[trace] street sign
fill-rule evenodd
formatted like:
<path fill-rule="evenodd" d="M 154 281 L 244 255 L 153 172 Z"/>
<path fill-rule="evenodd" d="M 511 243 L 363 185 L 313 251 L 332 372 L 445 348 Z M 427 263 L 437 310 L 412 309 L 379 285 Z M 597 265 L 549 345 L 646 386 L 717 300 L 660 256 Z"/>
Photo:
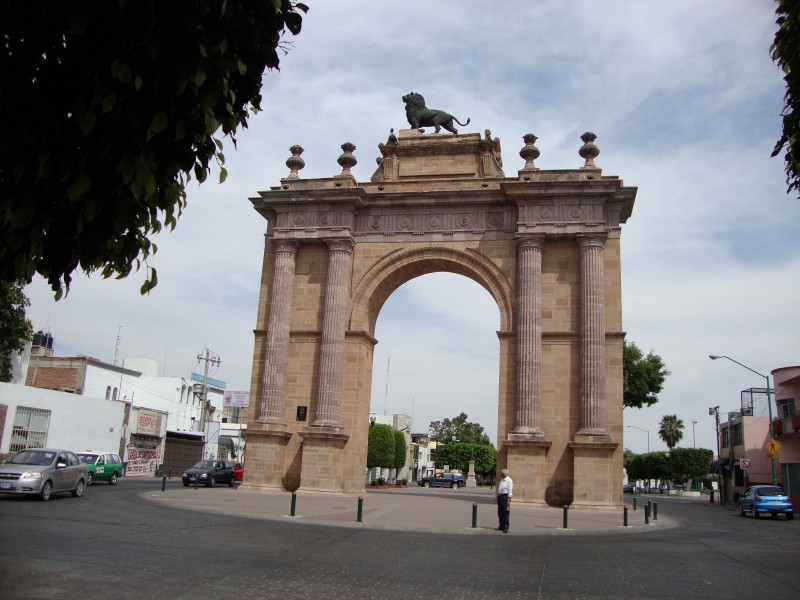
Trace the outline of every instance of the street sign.
<path fill-rule="evenodd" d="M 769 458 L 779 458 L 779 453 L 781 446 L 779 442 L 778 443 L 775 439 L 771 439 L 766 443 L 765 448 L 768 454 Z"/>
<path fill-rule="evenodd" d="M 746 459 L 740 459 L 739 464 L 740 468 L 744 470 L 749 469 L 751 464 L 750 460 L 745 458 Z"/>

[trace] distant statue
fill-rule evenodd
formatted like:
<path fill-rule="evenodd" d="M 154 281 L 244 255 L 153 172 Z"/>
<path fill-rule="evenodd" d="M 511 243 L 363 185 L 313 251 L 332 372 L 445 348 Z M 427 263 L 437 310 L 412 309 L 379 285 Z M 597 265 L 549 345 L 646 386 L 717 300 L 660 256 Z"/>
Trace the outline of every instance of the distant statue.
<path fill-rule="evenodd" d="M 470 123 L 469 117 L 465 123 L 462 123 L 452 115 L 440 110 L 428 109 L 425 105 L 424 97 L 419 94 L 411 92 L 401 98 L 405 102 L 407 119 L 412 128 L 417 129 L 431 126 L 435 128 L 435 133 L 438 133 L 442 127 L 454 134 L 458 133 L 453 124 L 454 121 L 463 127 Z"/>

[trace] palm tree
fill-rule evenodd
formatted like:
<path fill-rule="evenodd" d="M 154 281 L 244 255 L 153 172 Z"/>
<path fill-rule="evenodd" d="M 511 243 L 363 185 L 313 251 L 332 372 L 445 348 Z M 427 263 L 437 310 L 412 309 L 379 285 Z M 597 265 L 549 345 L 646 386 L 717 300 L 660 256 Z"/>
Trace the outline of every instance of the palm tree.
<path fill-rule="evenodd" d="M 669 449 L 671 451 L 683 437 L 683 431 L 684 425 L 682 420 L 678 419 L 676 415 L 664 415 L 660 423 L 660 427 L 658 433 L 661 439 L 665 442 Z"/>

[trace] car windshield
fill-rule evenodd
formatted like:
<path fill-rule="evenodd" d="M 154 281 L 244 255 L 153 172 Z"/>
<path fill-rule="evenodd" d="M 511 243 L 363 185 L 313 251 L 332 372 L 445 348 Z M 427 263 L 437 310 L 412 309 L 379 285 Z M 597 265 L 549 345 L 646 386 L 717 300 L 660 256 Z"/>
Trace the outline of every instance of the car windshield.
<path fill-rule="evenodd" d="M 215 461 L 207 460 L 203 460 L 205 461 L 200 461 L 196 463 L 193 467 L 193 468 L 198 469 L 210 469 L 214 467 Z"/>
<path fill-rule="evenodd" d="M 40 465 L 42 466 L 51 464 L 55 456 L 55 452 L 51 452 L 32 450 L 25 450 L 27 451 L 22 451 L 9 458 L 6 462 L 13 464 L 36 465 Z"/>
<path fill-rule="evenodd" d="M 94 464 L 98 456 L 94 454 L 88 454 L 82 453 L 77 455 L 82 463 L 87 464 Z"/>
<path fill-rule="evenodd" d="M 757 495 L 762 496 L 785 496 L 785 494 L 781 487 L 776 487 L 772 486 L 770 487 L 762 487 L 757 490 Z"/>

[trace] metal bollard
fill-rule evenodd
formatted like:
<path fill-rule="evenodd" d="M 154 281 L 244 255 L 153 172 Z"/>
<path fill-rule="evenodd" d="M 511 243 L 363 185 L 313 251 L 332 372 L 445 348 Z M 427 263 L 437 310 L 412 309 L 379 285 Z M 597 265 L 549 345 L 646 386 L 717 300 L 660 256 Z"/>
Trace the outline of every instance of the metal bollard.
<path fill-rule="evenodd" d="M 473 503 L 472 508 L 472 523 L 471 527 L 476 529 L 477 525 L 477 503 Z"/>
<path fill-rule="evenodd" d="M 658 516 L 657 506 L 657 502 L 654 502 L 653 505 L 653 520 L 657 520 Z"/>
<path fill-rule="evenodd" d="M 628 525 L 628 507 L 624 507 L 623 516 L 623 524 L 626 528 Z"/>
<path fill-rule="evenodd" d="M 633 510 L 636 511 L 637 509 L 637 499 L 635 495 L 633 498 Z"/>
<path fill-rule="evenodd" d="M 648 503 L 645 507 L 645 525 L 649 525 L 650 515 L 650 504 Z"/>
<path fill-rule="evenodd" d="M 568 529 L 568 505 L 564 505 L 563 508 L 563 529 Z"/>
<path fill-rule="evenodd" d="M 709 502 L 713 504 L 715 501 L 715 491 L 712 489 L 710 492 L 710 498 Z"/>
<path fill-rule="evenodd" d="M 195 476 L 194 487 L 195 491 L 196 490 L 198 489 L 198 484 L 199 476 Z"/>
<path fill-rule="evenodd" d="M 363 506 L 363 497 L 358 497 L 357 520 L 357 522 L 361 523 L 362 522 Z"/>
<path fill-rule="evenodd" d="M 162 478 L 162 482 L 161 491 L 164 492 L 166 487 L 166 476 L 163 476 Z"/>
<path fill-rule="evenodd" d="M 290 516 L 294 517 L 296 512 L 296 492 L 292 492 L 291 497 L 291 501 Z"/>

